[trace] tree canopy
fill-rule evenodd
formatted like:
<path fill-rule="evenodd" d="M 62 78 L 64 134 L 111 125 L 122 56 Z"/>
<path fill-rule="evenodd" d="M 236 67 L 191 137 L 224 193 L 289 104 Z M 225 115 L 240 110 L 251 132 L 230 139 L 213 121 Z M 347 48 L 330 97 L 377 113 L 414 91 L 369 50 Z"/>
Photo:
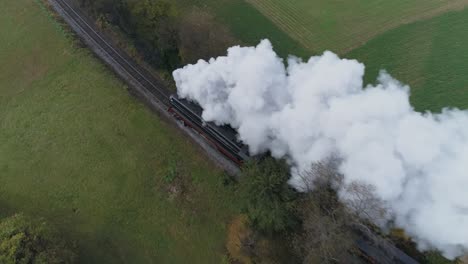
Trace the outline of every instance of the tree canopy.
<path fill-rule="evenodd" d="M 288 184 L 289 174 L 289 168 L 284 161 L 278 161 L 271 158 L 267 158 L 261 162 L 254 161 L 248 164 L 244 167 L 240 187 L 243 193 L 246 212 L 252 224 L 258 229 L 265 232 L 278 232 L 286 230 L 295 224 L 294 209 L 294 204 L 296 193 Z"/>
<path fill-rule="evenodd" d="M 187 63 L 193 63 L 200 59 L 206 59 L 224 54 L 227 48 L 233 45 L 238 44 L 227 28 L 221 24 L 210 14 L 200 9 L 182 10 L 173 1 L 165 0 L 80 0 L 81 5 L 87 7 L 99 21 L 103 20 L 117 27 L 128 36 L 145 60 L 157 68 L 171 71 Z"/>
<path fill-rule="evenodd" d="M 60 237 L 58 233 L 54 230 L 43 220 L 35 220 L 22 214 L 17 214 L 10 217 L 0 220 L 0 263 L 11 264 L 51 264 L 60 263 L 62 264 L 75 263 L 76 256 L 72 249 L 74 247 L 69 245 Z"/>

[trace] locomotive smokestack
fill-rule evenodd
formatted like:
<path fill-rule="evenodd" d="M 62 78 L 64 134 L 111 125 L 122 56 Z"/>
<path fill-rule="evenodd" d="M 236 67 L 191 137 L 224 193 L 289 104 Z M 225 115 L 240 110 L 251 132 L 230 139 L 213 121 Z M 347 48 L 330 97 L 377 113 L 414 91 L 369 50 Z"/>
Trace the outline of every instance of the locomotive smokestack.
<path fill-rule="evenodd" d="M 241 140 L 250 147 L 251 152 L 258 153 L 269 151 L 276 157 L 286 157 L 293 162 L 295 171 L 306 170 L 312 162 L 324 159 L 337 152 L 343 160 L 340 169 L 345 176 L 345 182 L 361 181 L 375 186 L 377 195 L 392 207 L 394 221 L 416 239 L 423 250 L 432 247 L 440 249 L 449 258 L 456 257 L 468 248 L 468 214 L 464 208 L 468 208 L 468 196 L 466 190 L 468 183 L 468 112 L 454 109 L 446 109 L 436 114 L 415 112 L 409 101 L 409 88 L 385 73 L 381 73 L 375 86 L 363 87 L 364 65 L 354 60 L 345 60 L 330 52 L 311 58 L 306 62 L 290 57 L 287 65 L 275 54 L 269 41 L 264 39 L 257 47 L 231 47 L 226 56 L 187 66 L 174 72 L 179 96 L 198 102 L 204 109 L 203 118 L 221 124 L 229 124 L 238 130 Z M 298 176 L 293 174 L 290 183 L 300 190 L 304 187 Z"/>

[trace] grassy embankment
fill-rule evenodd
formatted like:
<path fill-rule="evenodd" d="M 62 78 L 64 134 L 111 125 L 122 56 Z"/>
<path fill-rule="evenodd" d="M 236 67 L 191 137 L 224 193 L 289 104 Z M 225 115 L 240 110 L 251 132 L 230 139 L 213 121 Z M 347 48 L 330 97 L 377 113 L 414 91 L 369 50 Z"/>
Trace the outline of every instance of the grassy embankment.
<path fill-rule="evenodd" d="M 404 0 L 385 1 L 361 0 L 340 1 L 318 0 L 244 0 L 254 6 L 280 28 L 310 51 L 321 52 L 328 49 L 341 54 L 360 46 L 377 35 L 401 25 L 432 17 L 454 9 L 461 9 L 468 4 L 466 0 L 443 1 L 435 0 L 414 0 L 410 1 Z"/>
<path fill-rule="evenodd" d="M 128 95 L 126 86 L 84 48 L 79 48 L 36 2 L 29 0 L 3 1 L 0 11 L 0 117 L 0 216 L 22 211 L 33 216 L 42 216 L 58 226 L 66 237 L 78 241 L 81 263 L 220 263 L 224 257 L 224 246 L 227 222 L 237 211 L 235 190 L 222 185 L 223 173 L 212 166 L 185 136 L 181 135 L 176 128 L 160 120 L 142 104 Z"/>
<path fill-rule="evenodd" d="M 5 2 L 0 11 L 0 126 L 0 194 L 1 214 L 18 211 L 44 216 L 58 224 L 68 237 L 79 240 L 83 261 L 88 262 L 196 262 L 219 262 L 223 255 L 223 244 L 225 237 L 225 223 L 237 210 L 233 191 L 220 185 L 219 175 L 176 130 L 157 121 L 154 115 L 124 92 L 125 86 L 85 50 L 76 48 L 33 2 L 25 0 Z M 412 85 L 413 101 L 417 108 L 437 110 L 446 105 L 466 108 L 468 100 L 466 69 L 467 53 L 463 48 L 468 40 L 467 31 L 468 11 L 451 13 L 397 28 L 381 35 L 347 55 L 364 61 L 368 67 L 368 80 L 374 80 L 378 69 L 384 68 L 401 80 Z M 257 11 L 241 1 L 219 4 L 209 0 L 198 0 L 209 4 L 210 10 L 247 44 L 255 44 L 262 36 L 271 38 L 282 54 L 297 53 L 298 46 Z M 181 195 L 179 186 L 185 186 L 185 190 Z"/>
<path fill-rule="evenodd" d="M 283 31 L 260 12 L 247 2 L 243 0 L 175 0 L 183 10 L 188 11 L 194 7 L 206 10 L 213 15 L 222 23 L 227 26 L 236 38 L 246 45 L 257 45 L 261 39 L 266 38 L 271 40 L 276 51 L 283 57 L 293 54 L 306 57 L 311 55 L 312 53 L 304 48 L 296 41 Z"/>
<path fill-rule="evenodd" d="M 447 2 L 435 0 L 425 0 L 407 1 L 401 0 L 384 2 L 362 1 L 357 4 L 355 0 L 342 2 L 319 0 L 308 1 L 300 0 L 239 0 L 229 1 L 195 0 L 196 4 L 207 8 L 229 27 L 236 36 L 247 44 L 254 44 L 264 37 L 270 38 L 281 55 L 294 54 L 305 56 L 329 49 L 348 57 L 360 60 L 366 64 L 366 82 L 374 82 L 380 69 L 385 69 L 399 80 L 410 85 L 412 89 L 412 104 L 420 111 L 428 110 L 437 111 L 446 106 L 464 108 L 468 108 L 468 78 L 465 73 L 468 66 L 468 53 L 465 48 L 468 41 L 468 10 L 462 9 L 468 5 L 467 0 L 459 0 Z M 187 0 L 177 0 L 181 3 L 187 4 Z"/>
<path fill-rule="evenodd" d="M 356 58 L 366 64 L 366 82 L 374 82 L 379 70 L 385 69 L 398 79 L 411 86 L 411 101 L 418 111 L 430 110 L 437 112 L 448 106 L 468 109 L 468 52 L 466 48 L 468 41 L 468 9 L 463 9 L 468 1 L 458 1 L 445 2 L 437 1 L 392 1 L 388 2 L 362 1 L 360 6 L 353 2 L 307 1 L 259 0 L 246 0 L 254 5 L 293 38 L 310 50 L 318 52 L 328 48 L 351 58 Z M 276 40 L 276 45 L 281 47 L 283 35 L 270 34 L 259 26 L 249 31 L 234 31 L 239 38 L 250 39 L 250 43 L 255 43 L 257 38 L 268 37 Z M 210 0 L 198 0 L 210 6 L 213 12 L 223 15 L 222 8 L 216 9 Z M 307 54 L 296 51 L 294 46 L 284 45 L 285 53 Z M 228 18 L 242 15 L 243 9 L 232 9 L 236 10 Z M 439 255 L 429 255 L 428 259 L 438 264 Z M 227 24 L 234 28 L 231 20 L 227 18 Z M 318 3 L 320 8 L 315 8 Z"/>
<path fill-rule="evenodd" d="M 365 45 L 347 54 L 348 57 L 356 58 L 365 63 L 367 67 L 366 82 L 374 82 L 380 69 L 385 69 L 401 81 L 411 86 L 412 104 L 420 111 L 430 110 L 439 112 L 441 108 L 449 106 L 464 109 L 468 109 L 468 77 L 466 73 L 468 69 L 468 51 L 466 47 L 468 43 L 468 8 L 463 11 L 452 12 L 427 20 L 403 26 L 385 33 L 370 41 Z"/>

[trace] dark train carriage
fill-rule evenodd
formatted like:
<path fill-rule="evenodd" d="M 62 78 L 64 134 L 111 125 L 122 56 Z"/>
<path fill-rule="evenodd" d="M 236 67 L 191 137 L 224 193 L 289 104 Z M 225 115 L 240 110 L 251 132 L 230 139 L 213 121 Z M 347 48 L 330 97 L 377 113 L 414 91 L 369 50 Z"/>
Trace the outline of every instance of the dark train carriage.
<path fill-rule="evenodd" d="M 229 126 L 218 126 L 211 122 L 205 122 L 201 117 L 203 109 L 200 106 L 185 99 L 181 99 L 174 95 L 170 95 L 170 102 L 171 106 L 170 110 L 180 119 L 183 120 L 185 124 L 193 128 L 201 134 L 222 153 L 230 159 L 239 165 L 250 159 L 247 146 L 246 146 L 240 142 L 237 137 L 237 132 Z"/>
<path fill-rule="evenodd" d="M 203 110 L 200 106 L 185 99 L 181 99 L 174 95 L 170 95 L 170 102 L 171 106 L 169 109 L 177 118 L 183 121 L 185 125 L 189 126 L 200 133 L 204 137 L 218 150 L 231 160 L 240 165 L 251 158 L 248 152 L 248 148 L 238 140 L 236 131 L 228 126 L 218 126 L 211 122 L 206 122 L 201 118 Z M 395 263 L 406 264 L 417 264 L 419 263 L 397 248 L 392 245 L 390 250 L 386 252 L 371 242 L 363 236 L 356 241 L 357 248 L 360 252 L 362 257 L 369 263 L 374 263 L 391 264 Z"/>
<path fill-rule="evenodd" d="M 385 249 L 381 248 L 367 240 L 361 238 L 356 241 L 356 245 L 361 253 L 363 258 L 369 263 L 390 264 L 420 264 L 418 262 L 396 247 L 392 244 L 387 244 Z"/>

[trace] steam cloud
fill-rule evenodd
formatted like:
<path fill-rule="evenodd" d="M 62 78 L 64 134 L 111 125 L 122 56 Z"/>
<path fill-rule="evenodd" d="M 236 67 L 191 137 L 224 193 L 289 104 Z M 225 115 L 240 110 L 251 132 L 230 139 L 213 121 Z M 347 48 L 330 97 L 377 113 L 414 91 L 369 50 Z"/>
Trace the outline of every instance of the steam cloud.
<path fill-rule="evenodd" d="M 233 47 L 228 50 L 228 55 L 205 61 L 176 70 L 173 74 L 178 88 L 178 96 L 198 102 L 204 108 L 203 119 L 220 124 L 229 124 L 238 130 L 241 140 L 248 145 L 252 154 L 270 151 L 274 157 L 288 157 L 297 171 L 308 169 L 312 162 L 324 159 L 337 152 L 343 160 L 340 169 L 345 176 L 345 183 L 360 181 L 375 186 L 377 195 L 391 206 L 395 223 L 406 230 L 418 243 L 421 249 L 438 248 L 447 257 L 452 258 L 463 254 L 468 248 L 468 112 L 455 109 L 445 109 L 439 114 L 416 112 L 409 103 L 409 88 L 385 73 L 381 73 L 375 86 L 363 87 L 364 65 L 354 60 L 341 59 L 330 51 L 304 62 L 291 56 L 286 66 L 273 50 L 269 40 L 264 40 L 256 47 Z M 304 189 L 303 182 L 297 173 L 292 176 L 290 183 L 299 190 Z"/>

